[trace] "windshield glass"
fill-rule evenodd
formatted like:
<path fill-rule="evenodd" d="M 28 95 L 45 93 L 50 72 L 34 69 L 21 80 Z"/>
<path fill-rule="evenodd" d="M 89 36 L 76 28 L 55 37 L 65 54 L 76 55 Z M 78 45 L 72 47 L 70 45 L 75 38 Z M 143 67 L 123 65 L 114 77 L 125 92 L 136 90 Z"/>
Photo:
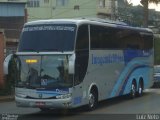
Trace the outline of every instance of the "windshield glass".
<path fill-rule="evenodd" d="M 68 55 L 55 55 L 53 56 L 49 55 L 46 55 L 42 56 L 20 56 L 18 57 L 20 65 L 19 69 L 20 73 L 18 78 L 20 79 L 15 83 L 17 83 L 16 86 L 18 87 L 37 88 L 51 89 L 56 88 L 62 88 L 71 87 L 73 82 L 73 75 L 68 74 L 68 66 L 69 61 L 68 61 L 70 56 Z"/>
<path fill-rule="evenodd" d="M 43 25 L 33 25 L 25 26 L 22 31 L 21 37 L 20 38 L 20 42 L 18 50 L 20 52 L 32 52 L 55 51 L 73 51 L 74 47 L 75 36 L 76 30 L 76 25 L 72 24 L 46 24 L 48 25 L 41 24 Z"/>

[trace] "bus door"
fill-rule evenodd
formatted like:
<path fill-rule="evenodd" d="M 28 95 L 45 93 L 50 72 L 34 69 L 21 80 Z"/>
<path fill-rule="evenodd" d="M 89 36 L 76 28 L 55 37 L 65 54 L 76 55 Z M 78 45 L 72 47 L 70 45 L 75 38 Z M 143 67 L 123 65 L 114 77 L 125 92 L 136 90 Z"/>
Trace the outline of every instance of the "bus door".
<path fill-rule="evenodd" d="M 76 50 L 75 54 L 76 52 L 75 61 L 75 68 L 74 85 L 73 93 L 74 99 L 74 103 L 73 101 L 74 105 L 76 105 L 83 104 L 82 101 L 85 96 L 86 96 L 85 93 L 84 88 L 85 90 L 85 81 L 84 83 L 86 73 L 87 71 L 88 66 L 89 52 L 89 28 L 88 30 L 89 26 L 87 24 L 83 24 L 78 27 L 76 43 Z"/>

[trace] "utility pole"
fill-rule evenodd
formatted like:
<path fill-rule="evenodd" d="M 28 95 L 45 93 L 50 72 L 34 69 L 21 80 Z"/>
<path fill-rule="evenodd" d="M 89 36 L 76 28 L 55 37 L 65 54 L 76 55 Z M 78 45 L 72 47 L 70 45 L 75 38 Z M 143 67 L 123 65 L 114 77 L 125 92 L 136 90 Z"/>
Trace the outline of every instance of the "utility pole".
<path fill-rule="evenodd" d="M 115 9 L 116 9 L 115 0 L 111 0 L 111 20 L 116 20 Z"/>

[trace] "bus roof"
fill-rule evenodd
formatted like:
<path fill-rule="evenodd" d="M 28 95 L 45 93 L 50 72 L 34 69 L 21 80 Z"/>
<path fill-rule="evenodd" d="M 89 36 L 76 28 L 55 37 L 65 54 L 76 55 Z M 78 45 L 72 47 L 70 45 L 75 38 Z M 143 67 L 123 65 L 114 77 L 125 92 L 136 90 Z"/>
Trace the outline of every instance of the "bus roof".
<path fill-rule="evenodd" d="M 25 22 L 25 26 L 28 25 L 26 26 L 30 25 L 28 26 L 33 25 L 48 24 L 74 24 L 78 25 L 86 23 L 89 24 L 99 25 L 111 27 L 117 28 L 121 28 L 135 30 L 145 32 L 153 33 L 151 29 L 147 28 L 136 27 L 130 26 L 123 22 L 118 21 L 114 21 L 108 20 L 97 18 L 76 18 L 74 19 L 56 19 L 40 20 L 34 21 L 26 23 Z"/>

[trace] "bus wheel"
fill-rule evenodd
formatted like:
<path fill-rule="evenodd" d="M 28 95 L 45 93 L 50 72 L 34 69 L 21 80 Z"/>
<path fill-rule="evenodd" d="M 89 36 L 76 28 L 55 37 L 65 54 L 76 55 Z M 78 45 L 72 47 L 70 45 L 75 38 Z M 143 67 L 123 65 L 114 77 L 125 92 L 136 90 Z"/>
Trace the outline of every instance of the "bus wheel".
<path fill-rule="evenodd" d="M 89 110 L 93 110 L 97 107 L 98 101 L 98 96 L 95 90 L 92 90 L 89 95 L 89 102 L 88 106 Z"/>
<path fill-rule="evenodd" d="M 134 80 L 131 85 L 130 97 L 133 99 L 134 97 L 135 99 L 136 93 L 136 82 Z"/>
<path fill-rule="evenodd" d="M 140 81 L 138 86 L 138 90 L 137 94 L 139 97 L 143 95 L 143 85 L 142 81 Z"/>

